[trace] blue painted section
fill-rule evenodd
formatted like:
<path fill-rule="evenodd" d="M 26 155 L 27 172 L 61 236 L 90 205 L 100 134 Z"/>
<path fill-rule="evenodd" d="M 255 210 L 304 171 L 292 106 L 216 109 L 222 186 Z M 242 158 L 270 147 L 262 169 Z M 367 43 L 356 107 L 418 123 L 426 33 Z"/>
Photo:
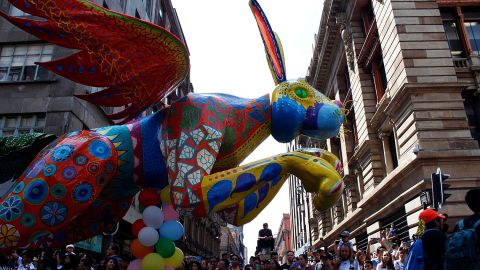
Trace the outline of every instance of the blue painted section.
<path fill-rule="evenodd" d="M 140 121 L 143 155 L 143 182 L 146 187 L 161 188 L 165 187 L 168 183 L 168 177 L 165 159 L 161 152 L 158 139 L 157 140 L 160 130 L 160 125 L 163 121 L 165 116 L 163 109 L 154 114 L 145 118 Z"/>
<path fill-rule="evenodd" d="M 259 181 L 259 182 L 264 181 L 268 181 L 272 180 L 280 174 L 282 170 L 282 166 L 277 163 L 273 163 L 268 165 L 263 169 L 263 170 L 260 176 Z"/>
<path fill-rule="evenodd" d="M 233 186 L 231 181 L 227 180 L 221 180 L 213 185 L 207 193 L 207 198 L 209 205 L 209 212 L 213 210 L 214 207 L 224 201 L 228 198 Z"/>
<path fill-rule="evenodd" d="M 256 178 L 253 174 L 249 173 L 243 173 L 238 177 L 236 182 L 236 186 L 233 192 L 232 193 L 244 192 L 252 188 L 256 183 Z"/>
<path fill-rule="evenodd" d="M 269 189 L 269 185 L 267 184 L 263 186 L 258 189 L 259 197 L 257 205 L 257 207 L 259 207 L 260 203 L 265 199 L 268 193 Z"/>
<path fill-rule="evenodd" d="M 255 192 L 253 192 L 246 197 L 244 201 L 244 210 L 243 217 L 247 216 L 256 206 L 257 204 L 257 196 Z"/>
<path fill-rule="evenodd" d="M 282 178 L 282 176 L 280 175 L 278 176 L 272 180 L 272 188 L 277 185 Z"/>
<path fill-rule="evenodd" d="M 318 108 L 316 119 L 316 127 L 303 125 L 302 133 L 308 136 L 313 137 L 319 139 L 327 139 L 336 136 L 339 132 L 340 128 L 344 121 L 344 117 L 340 109 L 336 104 L 330 103 L 325 103 Z"/>
<path fill-rule="evenodd" d="M 299 106 L 297 102 L 287 97 L 282 97 L 272 104 L 272 136 L 278 141 L 284 143 L 290 142 L 292 140 L 298 135 L 300 134 L 300 130 L 303 122 L 305 118 L 306 110 L 301 106 Z"/>

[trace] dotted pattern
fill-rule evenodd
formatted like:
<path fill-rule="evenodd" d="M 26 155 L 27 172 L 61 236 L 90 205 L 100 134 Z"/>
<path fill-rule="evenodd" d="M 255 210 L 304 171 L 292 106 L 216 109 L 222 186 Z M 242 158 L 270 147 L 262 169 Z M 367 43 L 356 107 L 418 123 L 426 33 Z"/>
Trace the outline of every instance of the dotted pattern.
<path fill-rule="evenodd" d="M 31 244 L 38 247 L 49 246 L 53 243 L 62 243 L 69 238 L 62 229 L 91 205 L 99 194 L 106 182 L 113 177 L 117 169 L 117 153 L 113 144 L 105 137 L 97 133 L 89 131 L 83 131 L 66 135 L 50 145 L 39 154 L 24 173 L 18 180 L 11 192 L 0 200 L 0 248 L 6 248 Z"/>

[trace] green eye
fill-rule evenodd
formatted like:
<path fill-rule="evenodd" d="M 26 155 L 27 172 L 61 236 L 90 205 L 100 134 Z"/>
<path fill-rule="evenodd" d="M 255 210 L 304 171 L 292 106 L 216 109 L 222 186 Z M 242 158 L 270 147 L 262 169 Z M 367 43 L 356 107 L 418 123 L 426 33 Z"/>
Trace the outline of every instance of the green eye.
<path fill-rule="evenodd" d="M 307 91 L 305 89 L 299 88 L 295 90 L 295 93 L 297 97 L 302 98 L 307 98 L 308 96 Z"/>

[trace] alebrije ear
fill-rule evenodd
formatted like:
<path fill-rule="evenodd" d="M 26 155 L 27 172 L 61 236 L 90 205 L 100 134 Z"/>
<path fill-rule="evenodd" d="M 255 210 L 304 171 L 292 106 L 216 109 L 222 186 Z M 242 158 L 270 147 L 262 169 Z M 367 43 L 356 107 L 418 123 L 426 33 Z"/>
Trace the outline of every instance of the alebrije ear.
<path fill-rule="evenodd" d="M 286 81 L 286 76 L 284 60 L 283 51 L 279 37 L 273 31 L 268 21 L 266 16 L 261 8 L 259 4 L 256 0 L 250 0 L 249 4 L 258 26 L 264 45 L 266 53 L 267 61 L 269 65 L 275 84 L 279 84 L 282 82 Z"/>

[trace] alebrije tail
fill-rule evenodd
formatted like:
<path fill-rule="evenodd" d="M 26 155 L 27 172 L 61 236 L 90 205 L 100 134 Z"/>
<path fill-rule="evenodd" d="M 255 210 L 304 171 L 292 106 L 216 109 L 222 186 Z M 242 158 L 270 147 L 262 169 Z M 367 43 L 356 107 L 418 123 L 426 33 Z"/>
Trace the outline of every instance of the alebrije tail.
<path fill-rule="evenodd" d="M 104 188 L 111 185 L 113 178 L 116 174 L 118 163 L 118 157 L 115 145 L 106 137 L 98 133 L 90 131 L 81 131 L 68 134 L 60 138 L 40 152 L 25 171 L 16 181 L 10 190 L 0 198 L 0 235 L 1 233 L 0 249 L 29 246 L 40 247 L 49 246 L 67 237 L 65 229 L 69 223 L 77 218 L 79 213 L 85 212 L 97 199 Z"/>

